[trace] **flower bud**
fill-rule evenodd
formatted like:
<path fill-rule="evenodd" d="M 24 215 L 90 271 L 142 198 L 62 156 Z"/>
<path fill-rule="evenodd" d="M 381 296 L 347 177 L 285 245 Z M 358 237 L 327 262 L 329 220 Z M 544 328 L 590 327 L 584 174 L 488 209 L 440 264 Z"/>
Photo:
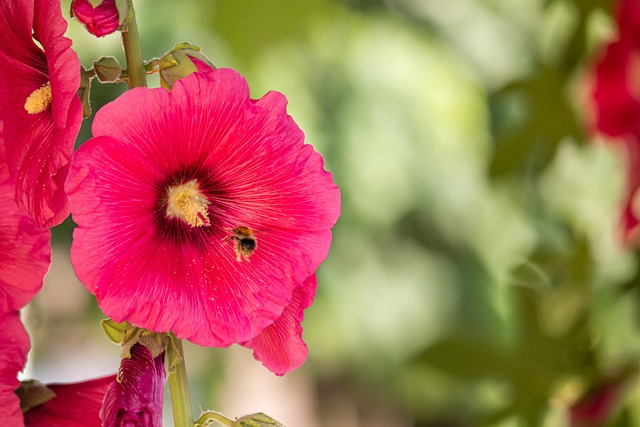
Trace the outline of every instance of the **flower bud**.
<path fill-rule="evenodd" d="M 202 52 L 200 47 L 186 43 L 180 43 L 175 45 L 173 49 L 164 55 L 159 61 L 159 70 L 161 86 L 169 90 L 172 88 L 176 81 L 189 75 L 195 72 L 216 68 Z"/>
<path fill-rule="evenodd" d="M 120 26 L 126 17 L 126 11 L 119 5 L 117 0 L 73 0 L 71 6 L 71 15 L 80 21 L 86 28 L 89 32 L 97 37 L 102 37 L 116 31 Z"/>
<path fill-rule="evenodd" d="M 163 392 L 166 375 L 164 368 L 164 353 L 154 357 L 148 348 L 139 344 L 134 344 L 130 351 L 131 357 L 122 359 L 117 378 L 109 387 L 105 395 L 100 415 L 103 427 L 118 427 L 122 426 L 139 427 L 162 427 Z"/>

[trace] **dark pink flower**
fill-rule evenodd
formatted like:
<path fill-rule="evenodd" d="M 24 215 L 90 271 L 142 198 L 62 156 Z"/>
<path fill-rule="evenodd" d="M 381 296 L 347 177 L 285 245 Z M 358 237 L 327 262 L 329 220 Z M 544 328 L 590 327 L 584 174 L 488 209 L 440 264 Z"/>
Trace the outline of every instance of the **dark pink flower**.
<path fill-rule="evenodd" d="M 302 328 L 301 323 L 304 317 L 304 309 L 310 306 L 315 295 L 317 284 L 314 274 L 301 285 L 295 289 L 290 303 L 285 309 L 282 314 L 273 324 L 268 326 L 256 338 L 241 344 L 253 349 L 255 358 L 271 371 L 278 375 L 283 375 L 301 366 L 307 358 L 308 349 L 302 338 Z"/>
<path fill-rule="evenodd" d="M 115 0 L 104 0 L 101 4 L 94 8 L 88 0 L 73 0 L 71 6 L 72 15 L 80 21 L 86 28 L 89 32 L 97 37 L 102 37 L 116 31 L 120 25 L 119 14 L 116 5 Z"/>
<path fill-rule="evenodd" d="M 295 289 L 312 276 L 327 254 L 331 240 L 331 228 L 339 215 L 339 191 L 324 168 L 321 156 L 304 143 L 304 135 L 286 111 L 286 98 L 280 93 L 270 92 L 258 100 L 250 99 L 246 81 L 233 70 L 221 69 L 193 74 L 177 82 L 172 90 L 139 88 L 127 92 L 97 113 L 93 127 L 94 137 L 76 152 L 67 184 L 74 220 L 78 223 L 72 248 L 72 260 L 78 277 L 95 296 L 104 312 L 118 322 L 126 320 L 137 326 L 160 332 L 171 331 L 200 345 L 222 347 L 251 340 L 282 315 L 285 308 L 291 305 Z"/>
<path fill-rule="evenodd" d="M 162 419 L 163 396 L 166 377 L 164 367 L 163 354 L 154 358 L 148 348 L 136 343 L 131 349 L 131 358 L 122 359 L 117 379 L 111 383 L 104 397 L 104 401 L 100 416 L 104 427 L 162 427 Z"/>
<path fill-rule="evenodd" d="M 640 0 L 621 0 L 616 15 L 619 33 L 618 38 L 610 43 L 604 50 L 602 55 L 593 67 L 592 80 L 593 118 L 593 131 L 617 139 L 622 145 L 627 161 L 627 186 L 621 224 L 625 241 L 630 242 L 638 238 L 639 213 L 634 211 L 633 202 L 640 184 Z"/>
<path fill-rule="evenodd" d="M 2 142 L 0 137 L 0 253 L 4 254 L 0 265 L 0 314 L 6 313 L 20 309 L 40 290 L 43 284 L 43 279 L 48 270 L 51 258 L 50 231 L 45 229 L 38 228 L 33 219 L 18 207 L 14 200 L 15 185 L 13 180 L 9 178 L 6 166 L 3 160 Z"/>
<path fill-rule="evenodd" d="M 30 409 L 24 414 L 24 427 L 102 427 L 101 420 L 99 414 L 106 391 L 115 379 L 114 375 L 79 383 L 63 384 L 49 384 L 45 386 L 56 394 L 54 398 L 40 405 Z"/>
<path fill-rule="evenodd" d="M 5 0 L 0 3 L 0 108 L 4 124 L 4 134 L 10 170 L 16 177 L 16 200 L 20 206 L 25 208 L 40 226 L 50 227 L 63 221 L 70 214 L 63 188 L 74 143 L 82 119 L 81 102 L 76 94 L 80 81 L 80 64 L 68 38 L 63 36 L 68 25 L 62 16 L 59 1 L 51 0 Z"/>
<path fill-rule="evenodd" d="M 20 407 L 20 402 L 18 396 L 14 393 L 20 384 L 17 378 L 18 373 L 22 370 L 25 364 L 30 345 L 28 336 L 20 320 L 18 312 L 12 312 L 0 315 L 0 426 L 14 426 L 18 427 L 23 425 L 23 416 Z"/>

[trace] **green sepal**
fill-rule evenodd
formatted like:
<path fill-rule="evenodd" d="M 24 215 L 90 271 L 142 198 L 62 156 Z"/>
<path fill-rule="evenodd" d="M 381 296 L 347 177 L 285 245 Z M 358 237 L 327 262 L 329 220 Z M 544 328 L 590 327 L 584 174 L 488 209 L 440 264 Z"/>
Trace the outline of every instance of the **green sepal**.
<path fill-rule="evenodd" d="M 238 419 L 233 422 L 232 427 L 285 427 L 283 424 L 263 413 L 254 413 L 256 414 L 247 415 L 242 417 Z"/>
<path fill-rule="evenodd" d="M 111 342 L 121 346 L 121 358 L 131 358 L 131 348 L 138 343 L 147 347 L 154 358 L 166 351 L 173 349 L 176 354 L 175 345 L 170 337 L 168 333 L 163 333 L 151 332 L 145 329 L 134 326 L 127 322 L 117 323 L 110 319 L 105 319 L 101 321 L 101 326 L 104 333 Z"/>
<path fill-rule="evenodd" d="M 20 408 L 23 413 L 25 413 L 31 409 L 47 402 L 56 397 L 55 393 L 45 385 L 35 380 L 29 380 L 25 381 L 22 381 L 20 387 L 14 391 L 20 400 Z"/>
<path fill-rule="evenodd" d="M 158 61 L 158 67 L 161 86 L 169 90 L 172 88 L 176 81 L 189 75 L 199 70 L 193 62 L 192 58 L 198 59 L 206 63 L 214 69 L 216 68 L 206 56 L 202 52 L 200 47 L 186 43 L 178 43 Z"/>
<path fill-rule="evenodd" d="M 116 10 L 117 8 L 119 19 L 119 24 L 122 25 L 127 18 L 129 14 L 130 9 L 129 8 L 129 1 L 127 0 L 115 0 Z"/>
<path fill-rule="evenodd" d="M 82 107 L 83 118 L 88 118 L 91 114 L 90 95 L 91 79 L 86 69 L 85 70 L 81 65 L 80 70 L 80 86 L 77 93 L 81 101 Z"/>
<path fill-rule="evenodd" d="M 104 0 L 88 0 L 89 4 L 95 9 L 96 8 L 102 4 Z"/>
<path fill-rule="evenodd" d="M 122 343 L 124 335 L 127 329 L 132 328 L 132 326 L 127 322 L 117 323 L 110 319 L 105 319 L 101 321 L 101 327 L 103 332 L 106 336 L 112 343 L 120 345 Z"/>
<path fill-rule="evenodd" d="M 172 334 L 167 334 L 165 344 L 166 342 L 165 351 L 165 369 L 168 374 L 172 374 L 177 366 L 181 363 L 183 359 L 176 345 L 176 341 L 174 341 L 179 339 Z"/>
<path fill-rule="evenodd" d="M 100 82 L 107 83 L 115 83 L 121 81 L 123 71 L 121 66 L 115 57 L 103 57 L 93 63 L 94 70 L 97 77 Z"/>

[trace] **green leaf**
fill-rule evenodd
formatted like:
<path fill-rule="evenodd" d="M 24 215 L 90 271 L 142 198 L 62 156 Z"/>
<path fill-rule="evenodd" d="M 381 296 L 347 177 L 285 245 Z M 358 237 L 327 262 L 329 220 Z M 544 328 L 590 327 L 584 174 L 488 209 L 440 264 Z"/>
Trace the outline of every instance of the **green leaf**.
<path fill-rule="evenodd" d="M 235 421 L 232 425 L 234 427 L 284 427 L 284 425 L 263 413 L 254 413 L 256 414 L 247 415 L 240 418 Z"/>

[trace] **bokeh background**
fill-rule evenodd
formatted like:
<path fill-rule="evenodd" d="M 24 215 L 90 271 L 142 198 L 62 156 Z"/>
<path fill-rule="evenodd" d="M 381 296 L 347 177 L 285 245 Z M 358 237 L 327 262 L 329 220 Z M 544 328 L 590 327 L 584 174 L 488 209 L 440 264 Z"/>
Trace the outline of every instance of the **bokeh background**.
<path fill-rule="evenodd" d="M 194 413 L 211 408 L 233 417 L 262 410 L 291 427 L 363 427 L 570 426 L 571 408 L 577 406 L 597 423 L 580 425 L 576 414 L 573 425 L 640 426 L 640 389 L 636 376 L 640 354 L 638 258 L 633 247 L 622 246 L 618 226 L 625 180 L 624 162 L 616 145 L 589 135 L 588 73 L 605 42 L 616 35 L 609 0 L 135 0 L 145 58 L 160 57 L 178 42 L 196 43 L 217 66 L 234 68 L 246 76 L 255 98 L 273 89 L 288 95 L 288 109 L 326 163 L 342 193 L 342 216 L 335 227 L 332 251 L 318 272 L 319 286 L 315 304 L 305 312 L 304 336 L 310 350 L 306 365 L 281 379 L 272 375 L 241 348 L 209 349 L 186 345 Z M 93 298 L 75 278 L 69 261 L 72 221 L 54 229 L 54 261 L 44 289 L 25 311 L 33 346 L 26 375 L 48 382 L 74 381 L 116 371 L 120 352 L 102 336 L 98 323 L 102 316 Z M 96 40 L 74 21 L 68 32 L 85 68 L 101 56 L 114 55 L 124 64 L 118 34 Z M 124 90 L 126 86 L 93 83 L 92 98 L 94 111 Z M 78 144 L 90 137 L 90 119 L 85 121 Z M 168 411 L 165 426 L 173 424 Z"/>

